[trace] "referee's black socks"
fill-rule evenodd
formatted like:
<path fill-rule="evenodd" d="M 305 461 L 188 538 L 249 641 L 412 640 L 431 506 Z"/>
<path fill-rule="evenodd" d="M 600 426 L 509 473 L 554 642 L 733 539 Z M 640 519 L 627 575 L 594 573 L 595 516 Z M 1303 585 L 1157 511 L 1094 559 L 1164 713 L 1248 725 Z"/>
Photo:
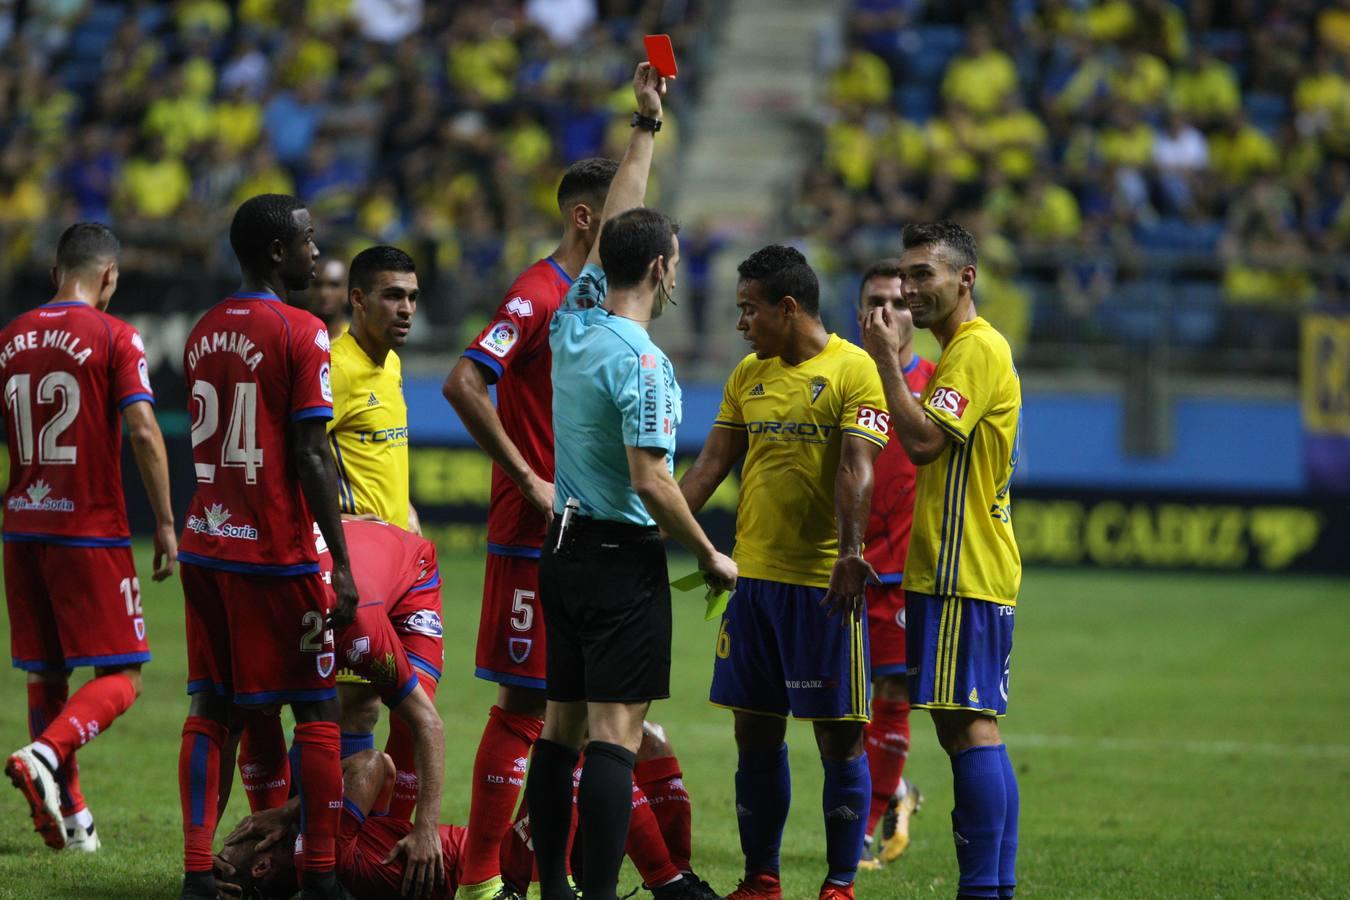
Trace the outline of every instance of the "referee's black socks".
<path fill-rule="evenodd" d="M 574 896 L 568 881 L 566 864 L 567 846 L 573 811 L 573 773 L 580 754 L 566 746 L 543 738 L 534 743 L 525 789 L 526 802 L 529 809 L 531 834 L 539 873 L 542 900 L 569 900 Z"/>
<path fill-rule="evenodd" d="M 592 741 L 585 747 L 585 757 L 578 795 L 578 809 L 584 831 L 582 882 L 583 896 L 588 900 L 615 900 L 632 807 L 633 775 L 637 755 L 622 746 L 606 742 Z"/>

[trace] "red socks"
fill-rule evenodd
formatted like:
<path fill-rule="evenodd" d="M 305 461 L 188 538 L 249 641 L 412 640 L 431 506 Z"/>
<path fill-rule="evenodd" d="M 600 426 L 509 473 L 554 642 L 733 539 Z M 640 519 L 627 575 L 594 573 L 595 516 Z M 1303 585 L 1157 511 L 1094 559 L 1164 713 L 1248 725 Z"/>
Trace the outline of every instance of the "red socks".
<path fill-rule="evenodd" d="M 542 721 L 529 716 L 507 712 L 494 705 L 483 733 L 474 763 L 468 831 L 463 854 L 461 884 L 478 884 L 500 874 L 500 851 L 503 838 L 509 827 L 523 787 L 530 748 L 542 732 Z"/>
<path fill-rule="evenodd" d="M 515 821 L 503 839 L 500 849 L 500 873 L 503 879 L 516 888 L 524 889 L 537 878 L 528 810 L 526 803 L 522 801 Z"/>
<path fill-rule="evenodd" d="M 299 768 L 293 774 L 300 788 L 305 871 L 319 873 L 333 871 L 336 865 L 335 846 L 342 806 L 343 782 L 340 764 L 340 730 L 337 722 L 298 722 L 295 731 L 295 744 L 298 749 Z"/>
<path fill-rule="evenodd" d="M 394 761 L 397 772 L 393 797 L 389 809 L 389 816 L 412 822 L 416 805 L 418 784 L 416 773 L 413 736 L 411 730 L 402 719 L 391 714 L 389 718 L 389 736 L 384 750 Z M 418 668 L 415 673 L 422 688 L 430 698 L 434 700 L 437 683 L 435 679 Z"/>
<path fill-rule="evenodd" d="M 658 823 L 672 862 L 680 871 L 690 871 L 692 803 L 682 781 L 682 775 L 677 757 L 669 756 L 638 762 L 633 773 L 635 781 L 647 796 L 650 808 Z"/>
<path fill-rule="evenodd" d="M 873 698 L 872 718 L 865 731 L 865 743 L 872 781 L 872 799 L 866 833 L 872 834 L 883 816 L 893 795 L 898 791 L 909 745 L 910 733 L 909 719 L 910 707 L 908 702 Z"/>
<path fill-rule="evenodd" d="M 228 734 L 224 725 L 207 718 L 188 716 L 183 729 L 179 761 L 179 776 L 184 836 L 184 872 L 210 872 L 212 868 L 212 843 L 217 822 L 217 805 L 219 791 L 221 750 Z"/>
<path fill-rule="evenodd" d="M 130 678 L 119 672 L 92 679 L 75 693 L 37 738 L 52 749 L 62 764 L 80 747 L 97 737 L 131 706 L 135 699 L 135 688 Z M 33 695 L 30 689 L 30 704 Z"/>
<path fill-rule="evenodd" d="M 632 791 L 632 807 L 625 845 L 625 853 L 633 862 L 648 889 L 659 887 L 669 883 L 680 877 L 681 869 L 673 863 L 659 824 L 646 795 L 635 782 Z"/>
<path fill-rule="evenodd" d="M 251 812 L 275 808 L 284 804 L 289 797 L 290 771 L 284 732 L 279 715 L 250 709 L 242 711 L 244 725 L 239 746 L 239 770 Z"/>
<path fill-rule="evenodd" d="M 50 682 L 41 681 L 28 683 L 27 688 L 29 715 L 29 729 L 30 739 L 36 741 L 51 723 L 57 720 L 68 699 L 68 681 Z M 62 815 L 69 817 L 87 807 L 80 790 L 76 754 L 72 752 L 66 756 L 55 776 L 62 792 Z"/>

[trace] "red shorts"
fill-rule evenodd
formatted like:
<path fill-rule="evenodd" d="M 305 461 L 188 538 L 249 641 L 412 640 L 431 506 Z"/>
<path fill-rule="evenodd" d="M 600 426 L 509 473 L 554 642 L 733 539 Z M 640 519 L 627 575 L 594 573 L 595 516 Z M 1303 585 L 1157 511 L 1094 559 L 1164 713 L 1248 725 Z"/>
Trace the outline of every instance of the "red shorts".
<path fill-rule="evenodd" d="M 79 666 L 115 666 L 143 663 L 150 660 L 139 584 L 130 547 L 81 547 L 39 542 L 6 541 L 4 545 L 4 577 L 10 623 L 13 666 L 28 671 L 63 671 Z"/>
<path fill-rule="evenodd" d="M 333 593 L 318 573 L 295 576 L 271 576 L 232 572 L 181 562 L 180 573 L 185 598 L 188 659 L 188 693 L 213 691 L 246 705 L 319 701 L 336 697 L 334 636 L 325 619 L 333 604 Z"/>
<path fill-rule="evenodd" d="M 384 704 L 391 709 L 399 705 L 416 686 L 418 682 L 401 642 L 381 603 L 376 602 L 358 608 L 355 621 L 341 633 L 336 649 L 343 673 L 357 676 L 375 689 Z"/>
<path fill-rule="evenodd" d="M 488 553 L 485 582 L 476 655 L 476 676 L 495 683 L 542 690 L 546 687 L 545 634 L 542 610 L 538 600 L 539 559 Z"/>
<path fill-rule="evenodd" d="M 905 592 L 900 585 L 869 585 L 867 587 L 867 604 L 870 648 L 871 654 L 871 674 L 873 678 L 905 674 L 907 669 L 906 662 L 906 629 Z"/>

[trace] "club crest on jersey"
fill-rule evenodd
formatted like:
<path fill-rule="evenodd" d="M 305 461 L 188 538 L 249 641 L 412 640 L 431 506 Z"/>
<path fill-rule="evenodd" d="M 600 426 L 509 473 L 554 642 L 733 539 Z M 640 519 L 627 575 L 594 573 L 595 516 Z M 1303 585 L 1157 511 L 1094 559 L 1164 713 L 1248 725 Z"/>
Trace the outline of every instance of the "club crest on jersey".
<path fill-rule="evenodd" d="M 929 399 L 929 405 L 933 408 L 947 413 L 959 419 L 961 419 L 968 404 L 968 399 L 955 389 L 951 388 L 938 388 Z"/>
<path fill-rule="evenodd" d="M 513 662 L 520 664 L 524 663 L 528 658 L 532 649 L 532 639 L 525 638 L 512 637 L 508 639 L 508 653 Z"/>
<path fill-rule="evenodd" d="M 419 610 L 405 617 L 401 624 L 401 630 L 417 633 L 432 637 L 439 638 L 443 637 L 443 626 L 440 614 L 432 610 Z"/>
<path fill-rule="evenodd" d="M 74 502 L 67 498 L 51 498 L 51 485 L 39 478 L 25 490 L 24 495 L 15 495 L 9 498 L 7 508 L 12 511 L 43 512 L 72 512 L 76 509 Z"/>
<path fill-rule="evenodd" d="M 136 617 L 133 622 L 133 627 L 137 640 L 144 640 L 146 635 L 146 629 L 145 622 L 143 617 Z"/>
<path fill-rule="evenodd" d="M 316 657 L 316 669 L 319 676 L 325 679 L 329 677 L 333 674 L 335 663 L 335 653 L 331 652 L 320 653 Z"/>
<path fill-rule="evenodd" d="M 826 387 L 828 383 L 826 379 L 822 376 L 817 375 L 811 379 L 810 383 L 811 391 L 811 404 L 815 402 Z"/>
<path fill-rule="evenodd" d="M 503 320 L 492 325 L 488 332 L 478 343 L 481 347 L 498 358 L 504 358 L 519 339 L 519 331 L 514 323 Z"/>

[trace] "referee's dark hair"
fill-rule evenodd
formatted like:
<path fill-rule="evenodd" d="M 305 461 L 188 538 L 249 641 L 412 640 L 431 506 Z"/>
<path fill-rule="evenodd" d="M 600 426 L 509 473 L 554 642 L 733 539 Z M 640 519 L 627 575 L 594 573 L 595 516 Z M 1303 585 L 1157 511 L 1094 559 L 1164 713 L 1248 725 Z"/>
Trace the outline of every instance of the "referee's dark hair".
<path fill-rule="evenodd" d="M 618 163 L 608 158 L 594 157 L 580 160 L 572 164 L 565 172 L 558 187 L 557 198 L 559 209 L 565 213 L 570 205 L 580 202 L 589 203 L 597 214 L 601 212 L 611 183 L 618 169 Z"/>
<path fill-rule="evenodd" d="M 978 259 L 975 239 L 967 229 L 956 223 L 947 221 L 906 225 L 902 232 L 902 244 L 905 249 L 925 246 L 936 245 L 943 250 L 945 258 L 955 271 L 978 264 Z"/>
<path fill-rule="evenodd" d="M 862 275 L 859 285 L 859 304 L 863 299 L 867 283 L 874 278 L 897 278 L 901 276 L 900 259 L 893 257 L 888 257 L 876 261 L 869 265 Z"/>
<path fill-rule="evenodd" d="M 294 218 L 294 212 L 307 208 L 298 198 L 281 194 L 261 194 L 250 198 L 241 205 L 233 217 L 230 230 L 230 244 L 239 262 L 245 271 L 257 271 L 271 266 L 270 254 L 272 243 L 276 240 L 287 246 L 300 232 Z"/>
<path fill-rule="evenodd" d="M 120 242 L 108 227 L 100 223 L 86 222 L 75 224 L 67 228 L 59 238 L 56 251 L 56 268 L 61 271 L 73 272 L 95 267 L 101 267 L 116 261 L 120 253 Z"/>
<path fill-rule="evenodd" d="M 741 281 L 753 280 L 759 283 L 761 293 L 764 299 L 773 304 L 778 305 L 784 297 L 792 296 L 805 311 L 814 316 L 819 315 L 819 281 L 801 251 L 782 245 L 769 245 L 755 252 L 738 266 L 738 273 Z"/>
<path fill-rule="evenodd" d="M 653 261 L 660 256 L 665 256 L 668 264 L 674 250 L 674 237 L 679 231 L 679 225 L 662 213 L 641 206 L 627 211 L 604 223 L 599 240 L 599 256 L 610 288 L 633 288 L 641 283 Z"/>
<path fill-rule="evenodd" d="M 369 294 L 374 286 L 376 274 L 385 272 L 416 273 L 414 259 L 401 249 L 387 245 L 377 245 L 361 251 L 351 262 L 348 275 L 348 290 L 359 289 L 365 294 Z"/>

